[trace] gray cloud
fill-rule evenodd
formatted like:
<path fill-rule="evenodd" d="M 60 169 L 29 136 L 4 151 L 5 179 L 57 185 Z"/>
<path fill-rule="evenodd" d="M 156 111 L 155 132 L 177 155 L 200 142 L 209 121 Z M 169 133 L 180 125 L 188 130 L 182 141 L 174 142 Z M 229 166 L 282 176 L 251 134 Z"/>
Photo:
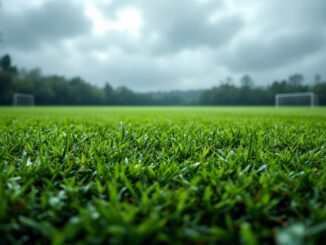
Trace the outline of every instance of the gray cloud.
<path fill-rule="evenodd" d="M 181 50 L 188 49 L 195 49 L 205 47 L 212 47 L 217 48 L 217 47 L 226 43 L 233 37 L 240 28 L 242 23 L 237 17 L 232 17 L 222 20 L 216 23 L 211 23 L 207 21 L 197 22 L 196 21 L 192 22 L 190 18 L 170 25 L 167 29 L 159 33 L 159 41 L 152 46 L 153 50 L 160 53 L 164 52 L 168 53 L 173 52 L 177 52 Z"/>
<path fill-rule="evenodd" d="M 233 37 L 243 26 L 243 22 L 240 16 L 236 15 L 231 15 L 219 20 L 212 20 L 211 18 L 218 10 L 223 10 L 224 6 L 222 2 L 212 1 L 201 3 L 198 1 L 178 0 L 180 1 L 164 0 L 150 1 L 142 0 L 133 2 L 125 1 L 116 1 L 107 7 L 106 12 L 108 16 L 116 16 L 116 12 L 122 7 L 135 6 L 141 10 L 144 20 L 144 26 L 143 33 L 147 44 L 146 48 L 157 54 L 176 52 L 186 49 L 191 49 L 203 47 L 217 47 L 225 43 Z M 153 33 L 156 37 L 155 42 L 151 43 L 146 41 Z"/>
<path fill-rule="evenodd" d="M 307 58 L 309 55 L 313 55 L 322 49 L 326 41 L 323 33 L 317 32 L 312 32 L 309 30 L 293 33 L 287 33 L 274 37 L 263 39 L 259 37 L 253 40 L 247 40 L 239 42 L 237 46 L 232 51 L 232 52 L 226 55 L 225 60 L 227 66 L 233 70 L 240 71 L 249 72 L 260 70 L 268 70 L 291 64 L 294 62 L 299 62 L 303 59 Z"/>
<path fill-rule="evenodd" d="M 40 45 L 44 43 L 53 44 L 63 39 L 68 39 L 84 33 L 90 30 L 91 24 L 89 20 L 83 15 L 83 10 L 71 2 L 63 0 L 45 2 L 42 6 L 40 6 L 28 9 L 27 11 L 21 12 L 4 12 L 1 16 L 1 29 L 4 41 L 3 44 L 8 47 L 20 49 L 24 50 L 29 49 L 35 49 L 40 48 Z"/>
<path fill-rule="evenodd" d="M 315 0 L 311 1 L 307 0 L 290 0 L 285 3 L 284 1 L 280 0 L 271 1 L 263 8 L 258 17 L 264 19 L 263 23 L 272 24 L 271 27 L 278 28 L 294 29 L 309 28 L 316 28 L 324 32 L 326 19 L 325 11 L 326 7 L 326 1 L 320 0 Z"/>
<path fill-rule="evenodd" d="M 219 21 L 211 21 L 209 19 L 218 8 L 218 7 L 222 7 L 218 4 L 202 4 L 191 1 L 178 1 L 178 4 L 171 4 L 171 1 L 159 1 L 159 5 L 154 6 L 147 10 L 145 14 L 145 19 L 148 24 L 149 32 L 153 30 L 158 32 L 161 38 L 163 45 L 164 46 L 174 52 L 178 50 L 196 48 L 205 46 L 216 47 L 223 43 L 228 41 L 240 28 L 242 23 L 240 18 L 237 16 L 228 17 Z"/>
<path fill-rule="evenodd" d="M 255 78 L 256 83 L 261 85 L 277 79 L 287 78 L 290 73 L 300 72 L 311 77 L 318 72 L 325 78 L 326 52 L 326 16 L 323 12 L 326 8 L 326 0 L 291 0 L 287 1 L 279 0 L 268 1 L 254 0 L 225 0 L 221 1 L 205 0 L 114 0 L 110 2 L 89 0 L 44 0 L 41 6 L 33 7 L 32 2 L 41 2 L 36 0 L 26 1 L 20 11 L 12 11 L 20 6 L 20 0 L 10 0 L 11 10 L 7 8 L 5 2 L 0 13 L 0 29 L 4 42 L 0 44 L 5 52 L 9 52 L 18 66 L 30 68 L 39 66 L 46 73 L 74 76 L 78 75 L 93 83 L 101 86 L 108 80 L 115 86 L 125 85 L 139 91 L 197 88 L 209 87 L 217 84 L 227 76 L 233 76 L 236 80 L 246 72 Z M 89 4 L 93 4 L 107 21 L 117 21 L 121 10 L 127 7 L 138 9 L 143 22 L 137 38 L 126 30 L 110 29 L 98 36 L 94 32 L 94 20 L 84 14 Z"/>

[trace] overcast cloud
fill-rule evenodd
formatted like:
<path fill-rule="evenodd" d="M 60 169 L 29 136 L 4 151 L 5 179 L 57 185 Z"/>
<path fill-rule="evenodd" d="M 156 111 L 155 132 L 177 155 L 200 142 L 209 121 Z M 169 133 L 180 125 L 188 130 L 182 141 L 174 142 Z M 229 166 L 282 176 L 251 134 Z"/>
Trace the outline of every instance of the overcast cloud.
<path fill-rule="evenodd" d="M 0 54 L 9 53 L 16 65 L 29 69 L 39 67 L 46 74 L 57 74 L 69 77 L 80 76 L 93 84 L 101 86 L 107 81 L 116 86 L 125 85 L 137 91 L 186 89 L 207 88 L 219 84 L 222 79 L 232 76 L 236 82 L 244 74 L 252 75 L 257 85 L 265 85 L 276 79 L 283 79 L 294 73 L 304 74 L 307 82 L 312 81 L 315 74 L 320 74 L 325 81 L 326 75 L 326 0 L 291 0 L 287 1 L 235 0 L 216 1 L 212 0 L 97 0 L 80 1 L 76 0 L 3 0 L 0 12 L 0 31 L 2 35 L 0 46 Z"/>

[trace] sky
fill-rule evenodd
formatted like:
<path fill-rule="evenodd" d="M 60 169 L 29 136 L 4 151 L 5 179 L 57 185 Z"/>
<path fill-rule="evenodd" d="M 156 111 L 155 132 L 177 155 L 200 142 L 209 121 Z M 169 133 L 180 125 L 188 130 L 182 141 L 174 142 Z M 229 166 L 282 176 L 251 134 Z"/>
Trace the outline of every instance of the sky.
<path fill-rule="evenodd" d="M 256 85 L 263 86 L 269 84 L 275 80 L 287 79 L 291 74 L 299 73 L 304 75 L 307 83 L 313 81 L 316 74 L 321 75 L 322 79 L 326 80 L 326 0 L 275 0 L 271 1 L 253 0 L 99 0 L 2 0 L 0 10 L 0 30 L 1 34 L 0 55 L 9 53 L 17 67 L 29 69 L 39 67 L 43 74 L 54 74 L 63 75 L 69 78 L 79 76 L 91 83 L 101 87 L 106 81 L 115 87 L 124 85 L 136 91 L 179 90 L 208 88 L 218 85 L 230 76 L 236 85 L 244 74 L 249 74 L 254 80 Z"/>

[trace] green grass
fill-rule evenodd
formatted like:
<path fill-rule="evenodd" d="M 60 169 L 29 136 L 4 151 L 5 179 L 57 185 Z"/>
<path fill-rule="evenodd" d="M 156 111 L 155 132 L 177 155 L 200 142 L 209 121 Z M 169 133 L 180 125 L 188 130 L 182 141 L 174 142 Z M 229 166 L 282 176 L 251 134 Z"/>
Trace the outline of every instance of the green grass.
<path fill-rule="evenodd" d="M 227 244 L 322 244 L 326 239 L 326 109 L 288 108 L 283 109 L 268 108 L 226 107 L 222 108 L 206 107 L 74 107 L 41 107 L 37 108 L 0 108 L 0 244 L 52 243 L 57 244 L 87 243 L 138 244 L 152 243 Z"/>

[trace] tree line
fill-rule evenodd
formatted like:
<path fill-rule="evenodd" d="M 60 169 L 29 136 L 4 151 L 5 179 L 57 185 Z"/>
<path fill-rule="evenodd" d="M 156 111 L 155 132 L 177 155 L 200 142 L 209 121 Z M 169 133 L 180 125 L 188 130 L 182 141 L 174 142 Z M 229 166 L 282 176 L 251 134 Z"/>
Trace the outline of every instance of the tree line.
<path fill-rule="evenodd" d="M 10 55 L 6 54 L 0 58 L 0 105 L 10 105 L 12 102 L 13 94 L 17 92 L 34 94 L 36 105 L 274 105 L 274 95 L 278 93 L 301 92 L 305 92 L 310 91 L 316 93 L 319 99 L 319 104 L 326 105 L 326 81 L 322 81 L 321 77 L 316 75 L 314 83 L 304 84 L 304 77 L 300 74 L 291 75 L 288 80 L 276 81 L 265 87 L 259 87 L 254 85 L 254 80 L 248 75 L 243 76 L 240 82 L 241 86 L 236 86 L 232 78 L 228 78 L 219 85 L 207 90 L 189 91 L 154 92 L 150 93 L 143 93 L 135 92 L 124 86 L 113 88 L 108 82 L 102 87 L 98 87 L 87 82 L 79 77 L 68 79 L 63 76 L 53 75 L 43 75 L 39 69 L 26 70 L 18 68 L 12 64 Z"/>
<path fill-rule="evenodd" d="M 273 105 L 274 101 L 275 95 L 279 93 L 308 92 L 313 92 L 317 95 L 319 104 L 322 105 L 326 105 L 326 81 L 322 81 L 319 75 L 315 75 L 315 81 L 309 84 L 304 84 L 304 76 L 300 74 L 296 74 L 289 76 L 288 80 L 285 79 L 280 81 L 275 80 L 274 82 L 266 87 L 255 87 L 253 80 L 250 76 L 246 75 L 241 78 L 240 86 L 233 85 L 231 77 L 227 79 L 219 85 L 203 92 L 199 99 L 199 104 L 210 105 Z"/>

